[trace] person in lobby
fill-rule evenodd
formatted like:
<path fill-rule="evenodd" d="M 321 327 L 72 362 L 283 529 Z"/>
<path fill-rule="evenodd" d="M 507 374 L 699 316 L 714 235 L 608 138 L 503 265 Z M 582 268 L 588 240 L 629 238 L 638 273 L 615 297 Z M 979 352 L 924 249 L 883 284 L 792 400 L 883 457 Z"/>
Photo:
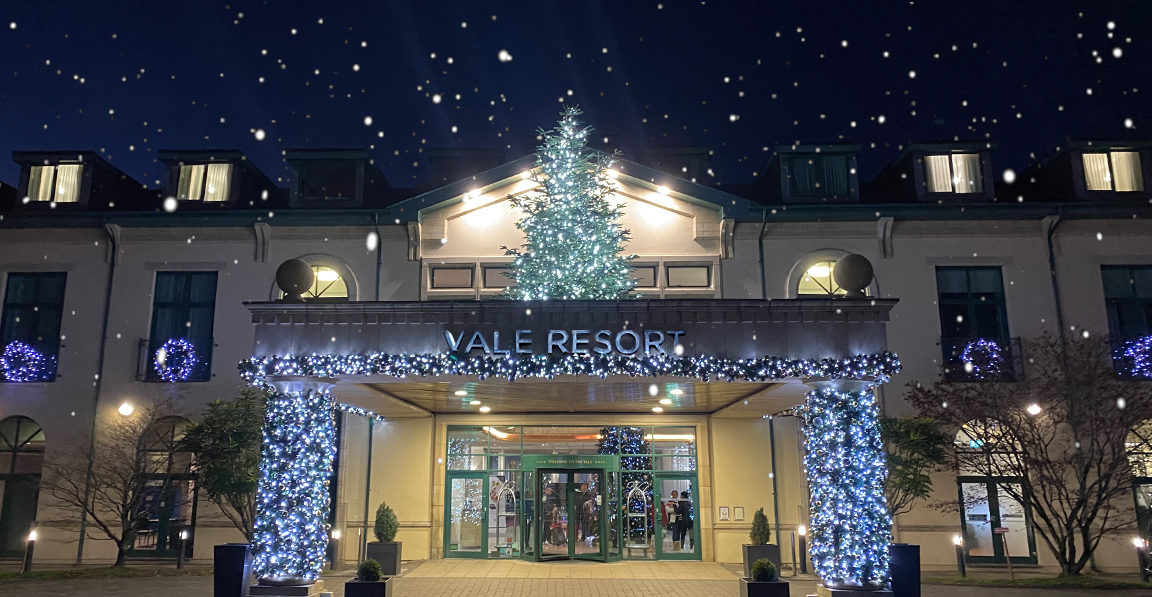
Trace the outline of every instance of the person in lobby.
<path fill-rule="evenodd" d="M 678 525 L 677 542 L 684 551 L 692 551 L 691 545 L 694 543 L 693 528 L 693 520 L 692 503 L 688 489 L 681 493 L 680 499 L 677 504 L 677 517 Z"/>
<path fill-rule="evenodd" d="M 666 528 L 672 541 L 672 551 L 678 551 L 679 547 L 678 532 L 679 534 L 678 515 L 679 493 L 674 489 L 670 494 L 670 498 L 664 503 L 663 508 L 667 523 Z"/>

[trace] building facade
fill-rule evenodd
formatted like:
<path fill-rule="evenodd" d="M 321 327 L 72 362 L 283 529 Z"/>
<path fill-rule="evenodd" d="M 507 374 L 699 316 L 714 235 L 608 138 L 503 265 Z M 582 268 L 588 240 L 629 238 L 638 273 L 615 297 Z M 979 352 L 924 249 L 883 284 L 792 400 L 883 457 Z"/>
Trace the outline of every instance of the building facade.
<path fill-rule="evenodd" d="M 649 166 L 623 160 L 614 174 L 640 297 L 633 301 L 521 303 L 501 300 L 510 261 L 504 250 L 522 243 L 510 197 L 533 192 L 532 156 L 472 171 L 453 151 L 436 155 L 446 184 L 423 192 L 392 188 L 365 151 L 288 151 L 295 176 L 281 189 L 237 152 L 164 152 L 165 187 L 149 192 L 91 152 L 17 152 L 22 174 L 0 224 L 5 382 L 0 388 L 0 557 L 19 554 L 31 523 L 40 530 L 39 560 L 101 562 L 115 557 L 110 541 L 88 538 L 79 546 L 78 513 L 60 509 L 38 488 L 44 460 L 80 448 L 131 406 L 176 394 L 183 418 L 194 420 L 210 400 L 231 398 L 244 382 L 237 363 L 265 364 L 276 355 L 431 355 L 440 358 L 570 355 L 720 359 L 841 359 L 895 352 L 903 368 L 874 394 L 884 414 L 905 415 L 904 384 L 936 380 L 972 340 L 993 340 L 1020 361 L 1019 338 L 1062 327 L 1129 340 L 1152 334 L 1152 197 L 1147 143 L 1081 142 L 1021 173 L 1013 185 L 994 182 L 991 145 L 958 143 L 911 145 L 871 182 L 858 181 L 855 145 L 780 146 L 754 184 L 736 189 L 698 184 L 680 163 L 694 154 L 667 152 Z M 336 558 L 351 563 L 362 557 L 375 508 L 384 501 L 398 513 L 405 560 L 443 557 L 740 560 L 754 511 L 763 508 L 789 563 L 788 540 L 810 522 L 803 425 L 794 408 L 822 381 L 818 375 L 727 379 L 618 369 L 515 379 L 464 369 L 440 375 L 377 368 L 339 371 L 329 383 L 336 401 L 383 418 L 340 412 L 330 522 L 340 533 Z M 1006 526 L 1013 563 L 1055 566 L 1033 535 L 1028 511 L 996 493 L 997 481 L 952 473 L 936 475 L 934 500 L 954 499 L 959 488 L 986 493 L 985 505 L 949 515 L 922 505 L 893 521 L 896 540 L 920 544 L 926 569 L 954 566 L 952 535 L 964 533 L 972 562 L 1005 563 L 1004 550 L 991 543 L 992 526 Z M 188 530 L 193 560 L 210 559 L 212 546 L 241 536 L 197 488 L 195 463 L 178 459 L 180 469 L 150 478 L 149 527 L 132 545 L 132 557 L 174 557 L 179 532 Z M 864 298 L 847 298 L 833 276 L 837 262 L 848 253 L 866 256 L 875 273 Z M 308 262 L 315 276 L 301 303 L 282 303 L 275 271 L 290 258 Z M 1096 559 L 1100 568 L 1127 570 L 1133 529 L 1105 540 Z M 195 356 L 177 382 L 167 381 L 157 355 L 182 350 Z M 184 420 L 166 420 L 154 450 L 174 449 Z"/>

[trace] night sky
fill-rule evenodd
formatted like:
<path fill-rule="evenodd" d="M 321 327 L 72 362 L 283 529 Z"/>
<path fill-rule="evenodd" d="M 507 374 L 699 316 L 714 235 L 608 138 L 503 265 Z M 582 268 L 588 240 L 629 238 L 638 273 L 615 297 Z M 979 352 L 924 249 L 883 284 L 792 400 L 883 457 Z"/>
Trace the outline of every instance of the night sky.
<path fill-rule="evenodd" d="M 106 2 L 4 0 L 0 18 L 0 150 L 93 149 L 142 183 L 156 189 L 162 170 L 155 160 L 157 149 L 239 148 L 283 187 L 288 171 L 280 153 L 284 148 L 370 147 L 394 187 L 427 183 L 430 165 L 422 151 L 434 147 L 500 147 L 510 160 L 528 153 L 534 129 L 553 124 L 563 104 L 578 103 L 597 133 L 619 135 L 626 159 L 641 146 L 709 145 L 717 181 L 749 183 L 776 143 L 862 142 L 861 179 L 870 179 L 910 141 L 989 139 L 998 144 L 993 167 L 1021 169 L 1075 137 L 1151 137 L 1152 118 L 1152 3 L 1145 1 L 1024 2 L 1015 0 L 820 2 L 639 1 L 495 2 L 377 0 L 373 2 L 198 1 Z M 0 180 L 16 185 L 19 168 L 5 158 L 0 164 Z"/>

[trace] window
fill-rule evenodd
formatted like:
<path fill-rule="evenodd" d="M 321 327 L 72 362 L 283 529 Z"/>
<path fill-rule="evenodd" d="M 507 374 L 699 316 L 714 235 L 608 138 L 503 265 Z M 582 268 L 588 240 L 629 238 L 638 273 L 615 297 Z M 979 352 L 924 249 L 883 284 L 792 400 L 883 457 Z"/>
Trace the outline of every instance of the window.
<path fill-rule="evenodd" d="M 789 162 L 791 178 L 791 189 L 793 195 L 833 195 L 846 194 L 848 190 L 848 172 L 846 156 L 838 155 L 810 155 L 812 156 L 792 157 Z"/>
<path fill-rule="evenodd" d="M 657 267 L 653 265 L 649 266 L 642 265 L 632 267 L 632 276 L 637 280 L 636 287 L 641 288 L 653 288 L 657 286 L 657 275 L 656 273 Z"/>
<path fill-rule="evenodd" d="M 66 273 L 9 273 L 4 302 L 3 323 L 0 332 L 4 354 L 13 358 L 5 358 L 8 365 L 1 368 L 7 381 L 51 381 L 55 379 L 60 339 L 60 330 L 65 288 Z"/>
<path fill-rule="evenodd" d="M 666 266 L 667 287 L 671 288 L 682 287 L 708 287 L 710 284 L 710 279 L 711 268 L 708 266 Z"/>
<path fill-rule="evenodd" d="M 1020 498 L 1023 465 L 1018 444 L 1007 429 L 996 420 L 975 420 L 964 424 L 954 440 L 959 467 L 957 479 L 959 497 L 963 507 L 961 523 L 964 533 L 963 549 L 968 560 L 974 563 L 1005 563 L 1010 556 L 1013 563 L 1035 564 L 1035 545 L 1030 514 Z M 1008 527 L 1009 533 L 996 537 L 994 530 L 999 527 Z"/>
<path fill-rule="evenodd" d="M 354 199 L 356 195 L 358 167 L 356 161 L 340 160 L 308 160 L 299 162 L 298 169 L 300 198 L 311 199 L 335 198 L 346 199 Z"/>
<path fill-rule="evenodd" d="M 975 153 L 955 153 L 957 154 L 934 155 L 925 156 L 925 175 L 928 192 L 937 193 L 945 192 L 968 193 L 980 193 L 984 192 L 980 155 Z"/>
<path fill-rule="evenodd" d="M 1134 151 L 1115 151 L 1106 153 L 1086 153 L 1082 155 L 1086 186 L 1089 191 L 1096 191 L 1139 192 L 1144 190 L 1143 176 L 1140 157 L 1139 153 Z"/>
<path fill-rule="evenodd" d="M 25 541 L 32 524 L 36 519 L 40 480 L 44 457 L 45 436 L 39 425 L 31 419 L 23 416 L 13 416 L 0 421 L 0 557 L 18 557 L 24 555 Z"/>
<path fill-rule="evenodd" d="M 1152 266 L 1102 266 L 1102 274 L 1109 324 L 1110 335 L 1114 340 L 1123 341 L 1135 340 L 1152 334 Z"/>
<path fill-rule="evenodd" d="M 191 345 L 194 359 L 187 377 L 182 381 L 207 381 L 211 376 L 211 359 L 213 344 L 214 311 L 217 281 L 217 272 L 157 272 L 151 328 L 147 357 L 147 379 L 160 380 L 155 364 L 158 350 L 170 340 L 183 340 Z M 166 357 L 160 366 L 170 368 L 179 367 L 183 364 Z"/>
<path fill-rule="evenodd" d="M 942 336 L 941 344 L 945 367 L 945 378 L 951 381 L 1014 381 L 1022 377 L 1023 370 L 1019 340 L 1009 338 L 1005 300 L 1000 267 L 937 267 L 937 279 Z"/>
<path fill-rule="evenodd" d="M 797 291 L 797 295 L 820 296 L 841 296 L 847 293 L 835 283 L 833 273 L 835 265 L 835 260 L 824 260 L 811 265 L 804 273 L 800 280 Z"/>
<path fill-rule="evenodd" d="M 337 271 L 331 268 L 323 266 L 313 265 L 314 280 L 312 285 L 304 295 L 313 298 L 321 298 L 344 299 L 348 299 L 348 292 L 346 283 Z"/>
<path fill-rule="evenodd" d="M 198 165 L 180 165 L 177 199 L 184 201 L 222 202 L 228 200 L 232 169 L 232 164 L 200 164 Z"/>
<path fill-rule="evenodd" d="M 471 288 L 474 286 L 473 281 L 473 274 L 474 272 L 472 267 L 439 267 L 431 269 L 431 287 L 434 289 L 450 289 Z"/>
<path fill-rule="evenodd" d="M 494 289 L 500 289 L 517 285 L 512 275 L 512 268 L 500 266 L 483 267 L 484 285 L 485 288 Z"/>
<path fill-rule="evenodd" d="M 1145 420 L 1131 430 L 1126 439 L 1126 449 L 1133 476 L 1139 478 L 1152 478 L 1152 420 Z"/>
<path fill-rule="evenodd" d="M 144 485 L 139 513 L 148 520 L 137 534 L 129 552 L 130 556 L 155 557 L 174 557 L 178 554 L 180 533 L 188 530 L 189 538 L 185 545 L 187 557 L 191 555 L 197 487 L 196 474 L 191 472 L 192 454 L 182 450 L 181 442 L 189 424 L 188 420 L 178 416 L 157 418 L 140 436 L 140 451 L 148 461 L 138 479 Z"/>
<path fill-rule="evenodd" d="M 43 202 L 71 203 L 79 201 L 79 194 L 83 164 L 60 164 L 56 165 L 31 166 L 30 171 L 27 196 L 30 201 Z"/>

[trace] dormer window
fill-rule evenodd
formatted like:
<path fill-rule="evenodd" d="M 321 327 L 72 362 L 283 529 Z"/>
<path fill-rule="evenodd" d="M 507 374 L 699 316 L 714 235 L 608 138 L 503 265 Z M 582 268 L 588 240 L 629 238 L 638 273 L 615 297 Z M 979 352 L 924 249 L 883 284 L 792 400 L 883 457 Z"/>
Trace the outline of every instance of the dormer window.
<path fill-rule="evenodd" d="M 83 165 L 62 163 L 57 165 L 40 165 L 31 167 L 28 184 L 27 201 L 65 203 L 73 203 L 78 202 L 82 177 Z"/>
<path fill-rule="evenodd" d="M 954 153 L 942 155 L 926 155 L 924 162 L 928 193 L 984 193 L 984 184 L 981 169 L 981 162 L 980 155 L 976 153 Z"/>
<path fill-rule="evenodd" d="M 848 168 L 846 155 L 814 155 L 792 157 L 789 162 L 789 166 L 791 178 L 791 190 L 793 195 L 842 195 L 848 193 Z"/>
<path fill-rule="evenodd" d="M 301 162 L 299 166 L 300 195 L 301 199 L 355 199 L 357 195 L 358 173 L 358 162 L 351 160 L 310 160 Z"/>
<path fill-rule="evenodd" d="M 1090 191 L 1143 192 L 1144 185 L 1139 152 L 1133 151 L 1113 151 L 1109 152 L 1082 153 L 1086 188 Z"/>
<path fill-rule="evenodd" d="M 178 192 L 178 200 L 185 201 L 223 202 L 228 200 L 232 170 L 232 164 L 219 164 L 180 165 Z"/>

